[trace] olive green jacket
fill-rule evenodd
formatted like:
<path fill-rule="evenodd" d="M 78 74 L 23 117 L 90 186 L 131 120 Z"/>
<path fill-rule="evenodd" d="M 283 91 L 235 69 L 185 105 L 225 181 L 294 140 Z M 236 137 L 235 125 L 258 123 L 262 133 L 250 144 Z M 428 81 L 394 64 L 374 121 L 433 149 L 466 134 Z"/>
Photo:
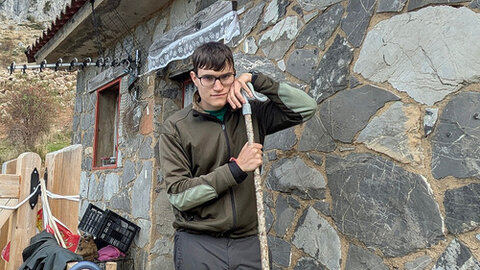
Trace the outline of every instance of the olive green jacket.
<path fill-rule="evenodd" d="M 257 225 L 256 202 L 254 188 L 253 171 L 242 176 L 233 170 L 229 161 L 231 157 L 237 157 L 247 140 L 245 121 L 241 109 L 232 111 L 229 105 L 223 122 L 202 110 L 198 105 L 199 93 L 195 93 L 193 104 L 175 113 L 165 121 L 160 136 L 160 160 L 162 172 L 167 188 L 168 199 L 173 206 L 175 217 L 174 227 L 185 231 L 237 238 L 257 234 Z M 314 115 L 316 108 L 316 102 L 304 92 L 284 83 L 278 83 L 264 75 L 258 74 L 253 83 L 255 90 L 267 96 L 270 100 L 263 103 L 252 101 L 252 119 L 256 142 L 263 144 L 265 136 L 306 121 Z"/>

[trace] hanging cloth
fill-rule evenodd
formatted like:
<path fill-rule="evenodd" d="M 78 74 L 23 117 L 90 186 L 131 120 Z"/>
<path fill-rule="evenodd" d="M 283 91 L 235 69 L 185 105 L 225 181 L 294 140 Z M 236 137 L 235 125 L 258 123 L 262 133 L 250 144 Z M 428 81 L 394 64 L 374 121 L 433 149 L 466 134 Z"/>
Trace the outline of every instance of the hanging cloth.
<path fill-rule="evenodd" d="M 148 60 L 148 69 L 147 73 L 165 67 L 171 62 L 177 60 L 185 59 L 190 56 L 197 47 L 205 42 L 224 40 L 224 43 L 228 43 L 236 36 L 240 35 L 240 26 L 237 13 L 233 8 L 231 1 L 219 1 L 194 15 L 191 20 L 182 25 L 174 28 L 158 39 L 150 46 Z"/>

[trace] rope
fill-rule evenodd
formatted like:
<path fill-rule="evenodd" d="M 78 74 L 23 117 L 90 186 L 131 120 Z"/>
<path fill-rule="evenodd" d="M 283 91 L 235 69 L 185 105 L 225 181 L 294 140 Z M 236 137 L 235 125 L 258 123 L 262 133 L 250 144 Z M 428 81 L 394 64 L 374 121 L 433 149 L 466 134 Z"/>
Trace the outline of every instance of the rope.
<path fill-rule="evenodd" d="M 76 201 L 76 202 L 80 201 L 80 196 L 78 195 L 61 195 L 53 193 L 47 190 L 47 195 L 49 198 L 56 199 L 63 199 L 72 201 Z"/>
<path fill-rule="evenodd" d="M 34 196 L 36 192 L 40 185 L 37 185 L 32 193 L 21 202 L 15 206 L 4 206 L 0 205 L 0 209 L 9 210 L 15 210 L 17 209 L 26 202 L 32 197 Z"/>
<path fill-rule="evenodd" d="M 78 195 L 61 195 L 51 192 L 47 189 L 46 193 L 49 198 L 56 199 L 63 199 L 78 202 L 80 201 L 80 196 Z M 15 206 L 8 206 L 0 205 L 0 209 L 7 210 L 16 210 L 25 203 L 32 197 L 33 197 L 39 188 L 40 188 L 41 190 L 40 185 L 37 185 L 32 193 L 21 202 L 19 203 Z"/>

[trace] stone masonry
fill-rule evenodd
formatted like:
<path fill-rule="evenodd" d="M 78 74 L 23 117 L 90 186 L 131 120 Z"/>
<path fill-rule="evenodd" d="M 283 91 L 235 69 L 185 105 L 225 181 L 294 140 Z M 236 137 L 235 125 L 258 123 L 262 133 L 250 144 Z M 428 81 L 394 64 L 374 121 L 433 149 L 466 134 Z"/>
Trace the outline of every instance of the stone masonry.
<path fill-rule="evenodd" d="M 268 136 L 265 143 L 265 162 L 262 169 L 265 188 L 265 203 L 273 269 L 348 269 L 459 269 L 480 270 L 480 45 L 480 1 L 424 0 L 296 0 L 242 1 L 237 3 L 242 33 L 231 42 L 238 74 L 254 68 L 280 81 L 291 83 L 310 94 L 319 103 L 316 115 L 306 123 Z M 134 269 L 173 269 L 173 215 L 166 196 L 166 188 L 159 168 L 157 139 L 164 120 L 182 107 L 182 82 L 190 64 L 187 60 L 172 63 L 163 69 L 141 78 L 131 86 L 127 76 L 122 79 L 120 113 L 118 131 L 118 169 L 92 170 L 96 93 L 87 91 L 86 83 L 102 71 L 91 67 L 78 73 L 72 141 L 84 146 L 81 180 L 82 214 L 90 201 L 103 209 L 108 208 L 136 223 L 141 229 L 128 254 L 134 261 Z M 215 1 L 180 0 L 172 2 L 152 18 L 133 28 L 130 34 L 107 49 L 107 56 L 118 57 L 133 52 L 132 40 L 148 49 L 153 41 Z"/>

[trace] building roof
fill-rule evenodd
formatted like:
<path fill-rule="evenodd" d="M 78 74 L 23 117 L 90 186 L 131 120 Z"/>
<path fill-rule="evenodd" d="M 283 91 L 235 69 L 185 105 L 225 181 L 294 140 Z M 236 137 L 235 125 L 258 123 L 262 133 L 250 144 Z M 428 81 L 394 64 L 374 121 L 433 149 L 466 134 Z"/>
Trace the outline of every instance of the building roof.
<path fill-rule="evenodd" d="M 94 27 L 92 15 L 92 0 L 72 0 L 67 6 L 43 33 L 39 39 L 29 47 L 25 53 L 29 62 L 35 62 L 39 63 L 45 59 L 48 63 L 56 62 L 58 58 L 62 58 L 65 62 L 76 58 L 80 61 L 88 57 L 97 57 L 99 52 L 98 47 L 100 42 L 104 48 L 116 41 L 141 22 L 147 19 L 169 2 L 169 0 L 144 0 L 140 1 L 122 0 L 93 0 L 95 18 L 97 27 Z"/>

